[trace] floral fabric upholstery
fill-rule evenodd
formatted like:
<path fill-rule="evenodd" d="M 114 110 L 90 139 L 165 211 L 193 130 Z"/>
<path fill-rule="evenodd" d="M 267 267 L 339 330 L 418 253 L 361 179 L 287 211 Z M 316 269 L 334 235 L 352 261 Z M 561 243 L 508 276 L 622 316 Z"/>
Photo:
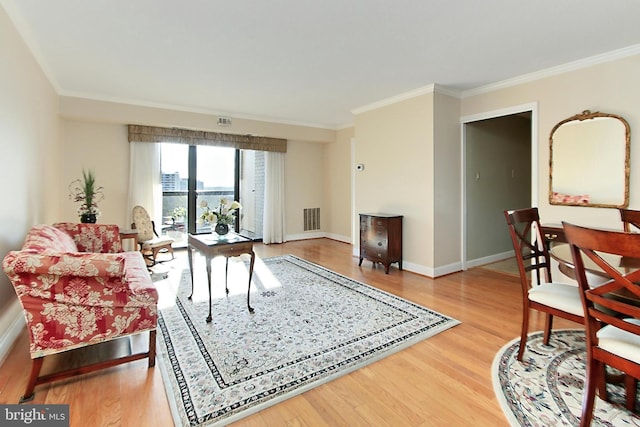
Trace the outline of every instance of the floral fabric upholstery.
<path fill-rule="evenodd" d="M 104 250 L 115 250 L 122 247 L 112 243 L 114 227 L 119 242 L 118 226 L 97 226 L 93 224 L 79 224 L 75 227 L 65 226 L 74 237 L 56 227 L 45 225 L 34 226 L 27 236 L 22 251 L 10 251 L 3 260 L 3 267 L 14 287 L 23 308 L 29 332 L 31 359 L 113 339 L 122 336 L 156 329 L 158 293 L 152 282 L 142 255 L 138 252 L 100 253 L 79 252 L 75 242 L 81 241 L 83 245 L 91 239 L 87 236 L 97 237 Z"/>
<path fill-rule="evenodd" d="M 135 206 L 133 210 L 133 219 L 135 227 L 138 232 L 138 241 L 143 242 L 152 240 L 155 236 L 151 219 L 147 211 L 143 207 L 139 206 Z"/>
<path fill-rule="evenodd" d="M 55 223 L 53 226 L 71 236 L 75 243 L 78 251 L 83 252 L 116 253 L 122 252 L 122 246 L 118 226 L 113 224 L 99 224 L 69 223 Z"/>

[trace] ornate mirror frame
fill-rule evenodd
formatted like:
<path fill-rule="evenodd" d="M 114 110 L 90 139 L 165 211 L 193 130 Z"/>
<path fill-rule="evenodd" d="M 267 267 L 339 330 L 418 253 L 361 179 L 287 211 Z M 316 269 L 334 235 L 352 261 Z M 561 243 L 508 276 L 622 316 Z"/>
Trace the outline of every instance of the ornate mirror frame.
<path fill-rule="evenodd" d="M 550 132 L 549 143 L 549 204 L 556 205 L 613 208 L 627 208 L 629 201 L 630 144 L 630 128 L 628 122 L 618 115 L 585 110 L 556 124 Z M 554 182 L 554 166 L 556 177 Z"/>

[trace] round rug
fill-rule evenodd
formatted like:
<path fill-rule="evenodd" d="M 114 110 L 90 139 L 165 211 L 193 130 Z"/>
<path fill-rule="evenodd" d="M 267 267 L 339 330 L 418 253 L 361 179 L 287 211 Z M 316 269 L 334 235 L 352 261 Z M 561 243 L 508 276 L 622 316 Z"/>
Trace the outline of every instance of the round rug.
<path fill-rule="evenodd" d="M 548 347 L 543 345 L 543 332 L 530 333 L 522 362 L 516 361 L 519 345 L 519 338 L 514 339 L 503 347 L 495 356 L 492 368 L 492 377 L 494 390 L 505 415 L 513 426 L 579 426 L 586 366 L 585 334 L 583 330 L 554 330 Z M 612 403 L 596 398 L 592 426 L 640 426 L 640 417 L 624 409 L 624 390 L 622 386 L 608 385 Z"/>

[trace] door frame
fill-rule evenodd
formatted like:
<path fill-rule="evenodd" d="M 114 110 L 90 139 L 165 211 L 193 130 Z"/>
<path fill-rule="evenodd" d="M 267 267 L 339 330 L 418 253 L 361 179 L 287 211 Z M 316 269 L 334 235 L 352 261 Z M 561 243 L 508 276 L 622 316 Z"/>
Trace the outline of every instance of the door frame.
<path fill-rule="evenodd" d="M 538 102 L 533 102 L 504 108 L 466 116 L 460 117 L 461 129 L 461 214 L 460 220 L 461 228 L 461 252 L 460 257 L 462 270 L 468 270 L 467 249 L 467 201 L 466 178 L 466 124 L 482 120 L 491 119 L 526 112 L 531 112 L 531 206 L 538 206 L 539 182 L 539 174 L 540 176 L 539 163 L 538 114 Z"/>

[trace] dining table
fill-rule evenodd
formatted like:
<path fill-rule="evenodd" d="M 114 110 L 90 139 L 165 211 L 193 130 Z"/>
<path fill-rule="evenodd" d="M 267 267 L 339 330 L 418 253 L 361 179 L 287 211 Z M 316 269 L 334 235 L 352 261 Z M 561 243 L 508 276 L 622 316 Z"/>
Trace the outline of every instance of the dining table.
<path fill-rule="evenodd" d="M 574 261 L 571 252 L 571 246 L 567 243 L 556 243 L 551 246 L 549 253 L 550 257 L 558 262 L 560 271 L 569 278 L 576 280 Z M 624 257 L 617 255 L 605 253 L 598 253 L 602 258 L 621 273 L 626 274 L 632 271 L 640 269 L 640 259 Z M 600 267 L 587 257 L 583 257 L 583 261 L 588 280 L 592 286 L 597 286 L 603 284 L 611 278 Z M 625 288 L 610 292 L 611 298 L 622 300 L 634 305 L 640 306 L 640 299 Z"/>

